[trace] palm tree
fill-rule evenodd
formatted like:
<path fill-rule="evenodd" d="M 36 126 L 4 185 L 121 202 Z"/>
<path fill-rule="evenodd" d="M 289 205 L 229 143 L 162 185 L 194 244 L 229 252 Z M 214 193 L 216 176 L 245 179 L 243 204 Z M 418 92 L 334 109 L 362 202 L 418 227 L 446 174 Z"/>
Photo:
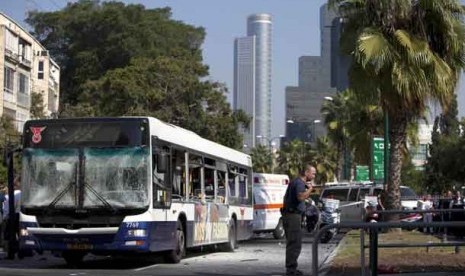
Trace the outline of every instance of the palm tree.
<path fill-rule="evenodd" d="M 270 173 L 272 169 L 273 158 L 272 153 L 269 148 L 263 145 L 259 145 L 256 147 L 251 149 L 251 155 L 253 167 L 253 171 L 259 173 Z"/>
<path fill-rule="evenodd" d="M 335 175 L 335 171 L 337 164 L 337 158 L 336 160 L 337 151 L 332 145 L 330 141 L 327 136 L 317 138 L 316 146 L 313 158 L 311 162 L 317 169 L 317 174 L 316 183 L 324 183 L 328 182 L 333 181 Z"/>
<path fill-rule="evenodd" d="M 400 194 L 399 187 L 401 178 L 402 150 L 406 140 L 408 124 L 421 118 L 426 111 L 428 100 L 438 100 L 445 111 L 453 95 L 461 69 L 465 66 L 464 53 L 465 28 L 463 22 L 464 10 L 457 0 L 444 0 L 438 1 L 422 0 L 329 0 L 329 6 L 337 7 L 344 21 L 344 26 L 341 38 L 341 49 L 352 56 L 350 75 L 351 87 L 356 91 L 358 99 L 369 99 L 378 103 L 389 117 L 390 157 L 387 191 L 387 208 L 400 209 Z"/>
<path fill-rule="evenodd" d="M 346 128 L 348 133 L 350 147 L 352 151 L 354 163 L 363 164 L 370 164 L 371 141 L 373 136 L 379 136 L 383 134 L 383 130 L 382 126 L 383 118 L 382 109 L 375 103 L 367 101 L 360 101 L 353 90 L 347 90 L 347 99 L 346 101 L 349 119 L 348 119 Z"/>
<path fill-rule="evenodd" d="M 328 133 L 328 137 L 332 143 L 336 146 L 336 159 L 337 161 L 335 170 L 335 174 L 338 179 L 343 179 L 342 168 L 345 164 L 344 155 L 350 153 L 349 144 L 349 138 L 347 126 L 350 119 L 350 111 L 348 107 L 349 93 L 349 89 L 339 93 L 330 100 L 324 102 L 321 109 L 321 113 L 323 114 L 324 120 Z"/>
<path fill-rule="evenodd" d="M 309 163 L 312 159 L 312 153 L 310 145 L 300 140 L 297 139 L 283 145 L 279 151 L 277 160 L 278 162 L 278 171 L 287 174 L 291 178 L 297 177 L 299 173 L 299 170 L 303 169 L 306 163 Z"/>

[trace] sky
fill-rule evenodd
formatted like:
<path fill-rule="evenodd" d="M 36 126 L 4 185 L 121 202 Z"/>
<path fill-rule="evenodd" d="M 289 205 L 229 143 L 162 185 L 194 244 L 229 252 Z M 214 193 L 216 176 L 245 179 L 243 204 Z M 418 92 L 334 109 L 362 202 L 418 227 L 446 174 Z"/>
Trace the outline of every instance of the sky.
<path fill-rule="evenodd" d="M 233 87 L 233 60 L 234 38 L 246 36 L 246 22 L 249 15 L 256 13 L 270 13 L 273 18 L 272 58 L 273 62 L 272 73 L 272 136 L 276 137 L 285 133 L 285 86 L 297 86 L 298 76 L 298 57 L 306 55 L 320 55 L 320 40 L 319 9 L 327 0 L 184 0 L 124 0 L 123 3 L 138 3 L 150 8 L 164 7 L 168 6 L 172 8 L 173 19 L 181 21 L 199 27 L 204 27 L 206 31 L 206 37 L 203 47 L 204 63 L 210 67 L 210 76 L 211 80 L 225 83 L 229 91 L 228 98 L 231 102 Z M 1 0 L 0 10 L 22 25 L 27 27 L 23 21 L 28 10 L 51 11 L 63 8 L 69 0 Z M 464 116 L 465 90 L 463 81 L 459 88 L 459 116 Z"/>

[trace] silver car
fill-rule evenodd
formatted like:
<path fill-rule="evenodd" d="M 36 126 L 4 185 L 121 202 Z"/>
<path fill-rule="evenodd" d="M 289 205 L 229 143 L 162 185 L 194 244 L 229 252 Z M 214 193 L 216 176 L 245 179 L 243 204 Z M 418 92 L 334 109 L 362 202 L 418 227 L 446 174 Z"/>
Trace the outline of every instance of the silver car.
<path fill-rule="evenodd" d="M 323 189 L 319 199 L 328 198 L 338 199 L 340 202 L 341 222 L 357 222 L 361 221 L 364 208 L 363 200 L 365 196 L 378 196 L 383 190 L 383 185 L 370 185 L 348 184 L 342 185 L 332 185 Z M 403 209 L 413 210 L 417 208 L 418 198 L 415 192 L 410 188 L 406 186 L 400 186 L 401 198 L 401 204 Z"/>

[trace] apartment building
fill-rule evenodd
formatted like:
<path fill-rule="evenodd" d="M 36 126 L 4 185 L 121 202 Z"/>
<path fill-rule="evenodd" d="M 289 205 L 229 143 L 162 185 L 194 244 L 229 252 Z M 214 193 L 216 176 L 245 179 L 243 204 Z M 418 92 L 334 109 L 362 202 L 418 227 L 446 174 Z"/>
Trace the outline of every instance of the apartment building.
<path fill-rule="evenodd" d="M 0 85 L 2 92 L 0 95 L 0 116 L 9 116 L 13 121 L 18 130 L 21 131 L 25 121 L 31 118 L 30 110 L 32 93 L 37 93 L 41 95 L 44 103 L 44 114 L 49 117 L 57 113 L 59 100 L 59 89 L 60 69 L 54 60 L 50 57 L 48 52 L 28 31 L 6 15 L 0 12 Z"/>

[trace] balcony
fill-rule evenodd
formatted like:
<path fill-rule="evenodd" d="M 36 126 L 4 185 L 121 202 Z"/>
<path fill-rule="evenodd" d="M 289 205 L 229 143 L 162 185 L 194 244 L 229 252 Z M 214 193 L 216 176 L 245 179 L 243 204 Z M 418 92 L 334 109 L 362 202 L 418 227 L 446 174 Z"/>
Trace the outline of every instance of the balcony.
<path fill-rule="evenodd" d="M 21 56 L 20 61 L 21 59 L 21 64 L 26 66 L 30 68 L 32 68 L 32 61 L 30 59 L 26 58 L 23 56 Z"/>
<path fill-rule="evenodd" d="M 9 58 L 11 61 L 15 62 L 19 62 L 19 57 L 18 53 L 17 53 L 10 49 L 6 48 L 5 49 L 5 57 Z"/>

